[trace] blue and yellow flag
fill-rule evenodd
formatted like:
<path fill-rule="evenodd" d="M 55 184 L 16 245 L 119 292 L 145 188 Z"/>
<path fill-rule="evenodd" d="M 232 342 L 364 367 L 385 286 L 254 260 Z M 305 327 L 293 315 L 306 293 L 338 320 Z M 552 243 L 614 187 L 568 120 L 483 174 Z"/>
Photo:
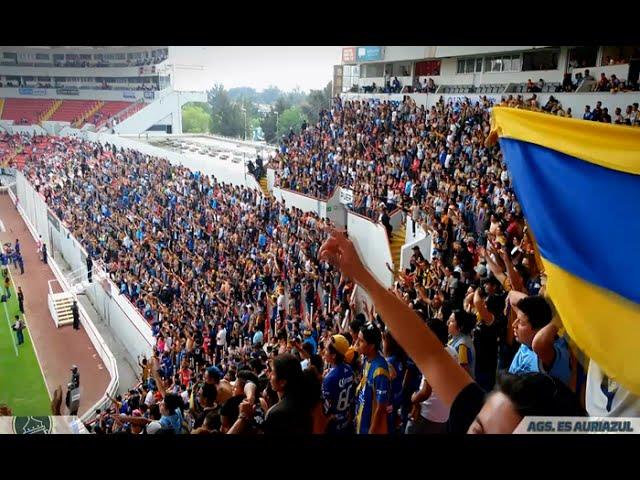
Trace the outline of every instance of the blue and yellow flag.
<path fill-rule="evenodd" d="M 565 118 L 539 113 L 496 106 L 493 110 L 493 135 L 498 134 L 505 162 L 511 175 L 514 189 L 537 244 L 547 276 L 547 293 L 554 305 L 568 334 L 587 355 L 599 364 L 605 373 L 636 394 L 640 395 L 640 129 L 629 127 Z"/>

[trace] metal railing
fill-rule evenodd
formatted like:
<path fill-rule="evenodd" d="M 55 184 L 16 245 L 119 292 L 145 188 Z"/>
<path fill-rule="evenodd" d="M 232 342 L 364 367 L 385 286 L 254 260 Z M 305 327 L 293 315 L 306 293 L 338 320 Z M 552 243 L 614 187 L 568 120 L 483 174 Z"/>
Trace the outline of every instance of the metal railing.
<path fill-rule="evenodd" d="M 129 106 L 125 109 L 115 114 L 107 119 L 96 124 L 96 131 L 100 130 L 109 124 L 113 126 L 114 120 L 118 120 L 119 124 L 122 120 L 120 119 L 126 119 L 130 116 L 136 113 L 143 108 L 145 103 L 143 99 L 140 99 Z"/>

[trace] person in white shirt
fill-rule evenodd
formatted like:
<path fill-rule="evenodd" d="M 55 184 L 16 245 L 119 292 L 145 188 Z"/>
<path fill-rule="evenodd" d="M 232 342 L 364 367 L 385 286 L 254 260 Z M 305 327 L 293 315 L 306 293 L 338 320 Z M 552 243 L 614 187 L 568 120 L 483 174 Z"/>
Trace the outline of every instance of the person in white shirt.
<path fill-rule="evenodd" d="M 281 291 L 276 301 L 279 318 L 283 321 L 286 313 L 286 299 L 284 293 L 284 291 Z"/>
<path fill-rule="evenodd" d="M 590 360 L 588 370 L 586 388 L 586 409 L 590 417 L 640 417 L 640 398 L 629 391 L 605 374 L 594 360 Z"/>
<path fill-rule="evenodd" d="M 181 393 L 180 394 L 181 397 L 185 405 L 188 405 L 189 401 L 189 390 L 185 387 Z"/>
<path fill-rule="evenodd" d="M 150 389 L 147 393 L 145 397 L 144 403 L 149 406 L 153 405 L 155 402 L 154 395 L 154 391 Z"/>
<path fill-rule="evenodd" d="M 420 386 L 420 389 L 412 394 L 411 399 L 413 407 L 410 417 L 405 430 L 405 434 L 427 434 L 446 433 L 446 427 L 449 416 L 450 409 L 436 394 L 423 375 Z M 443 321 L 435 319 L 431 319 L 427 322 L 429 326 L 443 344 L 447 352 L 456 360 L 457 356 L 455 349 L 447 345 L 447 326 Z"/>
<path fill-rule="evenodd" d="M 224 324 L 220 323 L 218 326 L 218 330 L 216 334 L 216 359 L 218 362 L 221 360 L 221 356 L 226 346 L 226 335 L 227 333 Z"/>

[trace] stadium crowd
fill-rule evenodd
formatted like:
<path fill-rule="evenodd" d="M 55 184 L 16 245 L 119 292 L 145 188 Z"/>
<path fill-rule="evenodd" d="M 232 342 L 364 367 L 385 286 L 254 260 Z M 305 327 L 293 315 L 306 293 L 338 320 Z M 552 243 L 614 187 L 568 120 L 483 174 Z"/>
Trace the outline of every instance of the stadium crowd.
<path fill-rule="evenodd" d="M 628 394 L 612 406 L 607 392 L 622 391 L 591 362 L 587 376 L 544 296 L 545 276 L 511 186 L 498 146 L 488 146 L 490 102 L 441 102 L 427 110 L 407 98 L 402 102 L 336 100 L 331 111 L 322 111 L 318 123 L 284 137 L 274 162 L 277 185 L 325 198 L 339 185 L 354 189 L 354 210 L 371 217 L 383 209 L 403 208 L 414 226 L 432 234 L 433 257 L 415 247 L 408 270 L 397 272 L 392 289 L 384 288 L 364 266 L 350 240 L 323 220 L 264 197 L 254 190 L 219 183 L 215 179 L 137 152 L 70 139 L 22 137 L 22 142 L 38 144 L 38 150 L 27 163 L 25 174 L 91 255 L 103 263 L 113 281 L 151 323 L 156 340 L 154 357 L 140 359 L 140 384 L 113 400 L 113 410 L 98 413 L 90 426 L 95 433 L 444 433 L 511 433 L 524 415 L 639 415 L 640 400 Z M 368 293 L 371 303 L 353 301 L 354 281 Z M 505 99 L 505 104 L 526 109 L 525 100 Z"/>

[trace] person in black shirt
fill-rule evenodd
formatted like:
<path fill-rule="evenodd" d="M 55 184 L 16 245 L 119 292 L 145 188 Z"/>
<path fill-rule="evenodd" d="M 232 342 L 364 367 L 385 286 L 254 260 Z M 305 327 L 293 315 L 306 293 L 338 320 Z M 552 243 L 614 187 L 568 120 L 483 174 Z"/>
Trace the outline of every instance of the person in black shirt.
<path fill-rule="evenodd" d="M 308 388 L 309 384 L 307 377 L 311 370 L 303 372 L 299 360 L 291 354 L 287 353 L 280 355 L 273 360 L 273 368 L 270 375 L 270 385 L 280 396 L 280 400 L 268 410 L 262 429 L 265 434 L 312 434 L 312 420 L 311 409 L 314 403 Z M 240 406 L 240 416 L 228 433 L 238 433 L 247 429 L 255 411 L 255 406 L 245 399 Z"/>
<path fill-rule="evenodd" d="M 92 283 L 92 273 L 93 262 L 91 256 L 92 255 L 87 255 L 86 262 L 88 281 L 90 283 Z"/>
<path fill-rule="evenodd" d="M 21 287 L 18 287 L 17 297 L 19 304 L 19 309 L 22 314 L 24 314 L 24 295 L 22 291 Z"/>
<path fill-rule="evenodd" d="M 508 369 L 515 354 L 519 346 L 516 342 L 509 343 L 512 336 L 509 335 L 507 318 L 504 313 L 506 302 L 506 295 L 500 284 L 499 280 L 491 275 L 483 284 L 486 295 L 485 303 L 489 312 L 494 316 L 496 323 L 496 329 L 498 345 L 498 366 L 499 370 L 504 370 Z"/>
<path fill-rule="evenodd" d="M 195 417 L 193 428 L 194 429 L 201 427 L 206 417 L 210 413 L 216 413 L 220 410 L 217 404 L 216 405 L 217 391 L 216 386 L 206 382 L 201 388 L 197 398 L 199 404 L 202 409 Z"/>
<path fill-rule="evenodd" d="M 476 289 L 473 293 L 472 301 L 475 308 L 478 321 L 473 333 L 473 341 L 476 354 L 475 371 L 475 381 L 486 391 L 491 391 L 495 384 L 497 367 L 498 345 L 498 326 L 495 315 L 488 310 L 485 299 L 486 295 L 485 291 L 481 287 Z"/>
<path fill-rule="evenodd" d="M 76 301 L 74 301 L 71 308 L 73 320 L 73 329 L 78 330 L 79 330 L 79 326 L 80 320 L 78 307 Z"/>

